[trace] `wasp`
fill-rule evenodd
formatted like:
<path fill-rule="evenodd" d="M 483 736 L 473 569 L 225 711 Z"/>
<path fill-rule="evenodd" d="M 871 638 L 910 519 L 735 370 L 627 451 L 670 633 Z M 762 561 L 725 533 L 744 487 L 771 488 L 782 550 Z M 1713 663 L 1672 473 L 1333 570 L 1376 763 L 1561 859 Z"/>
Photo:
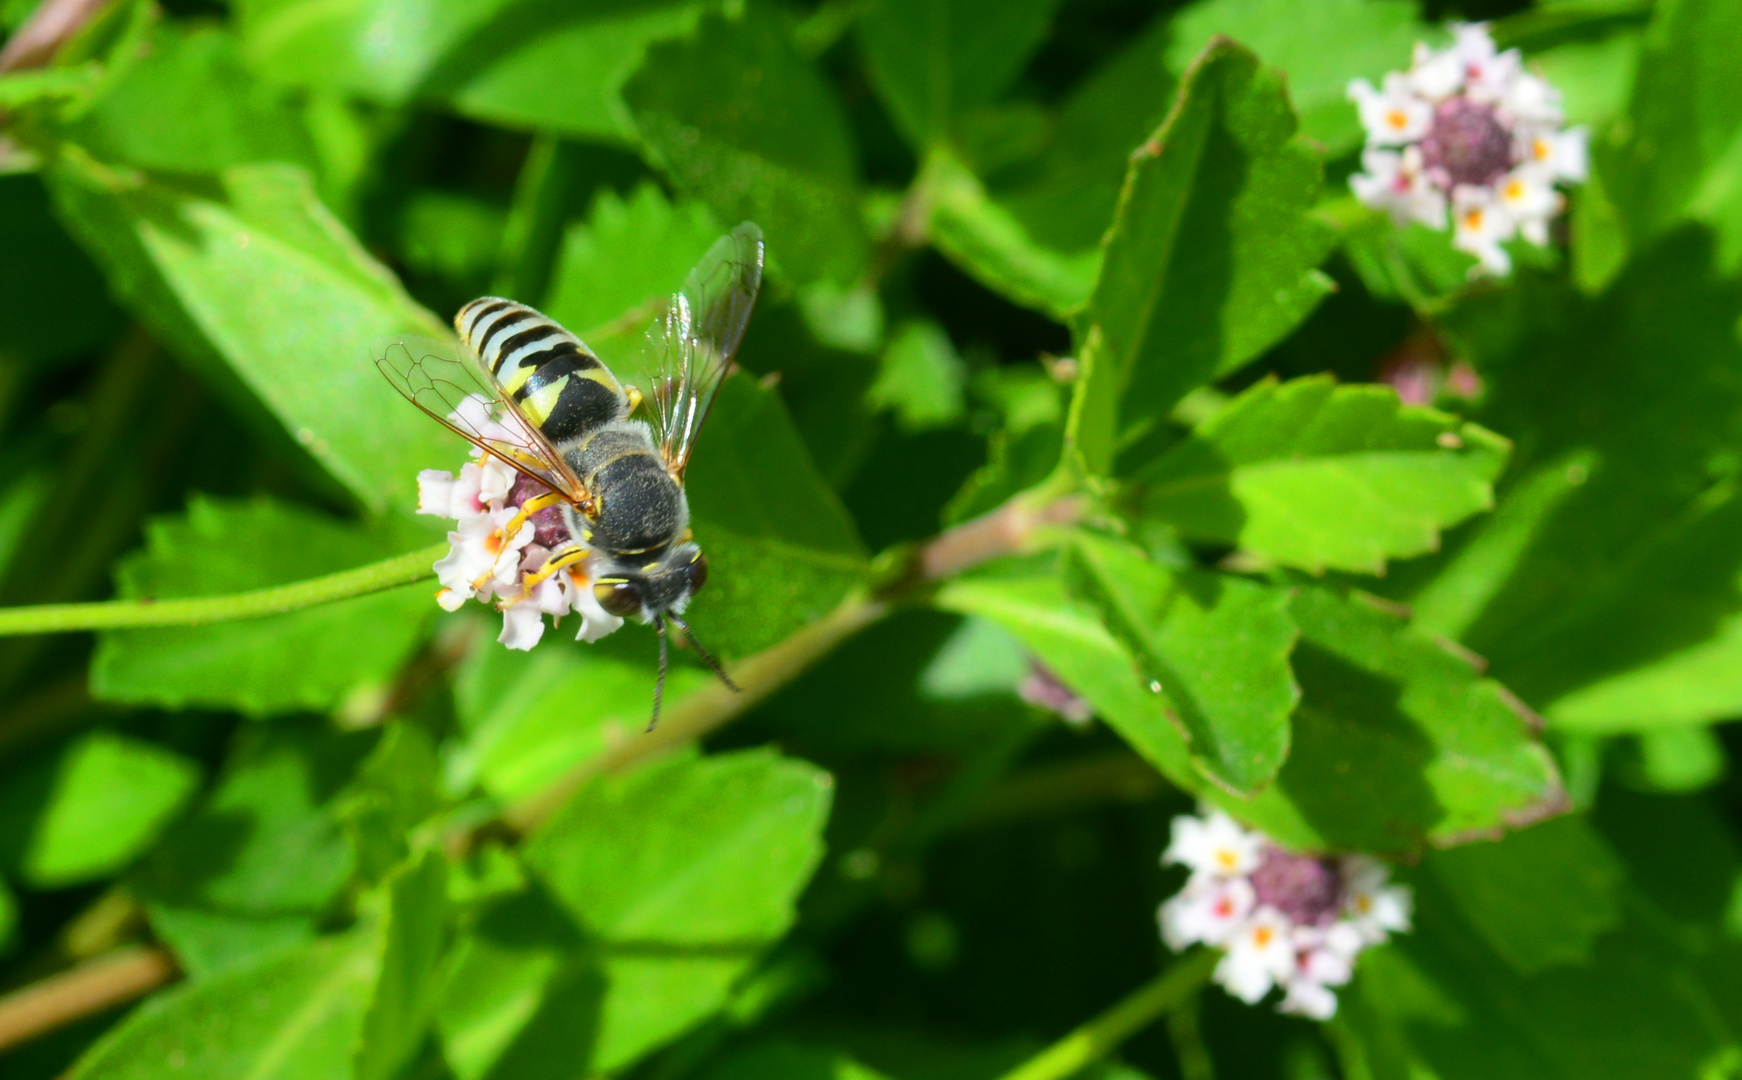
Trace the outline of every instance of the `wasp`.
<path fill-rule="evenodd" d="M 427 415 L 519 472 L 514 500 L 520 511 L 504 532 L 511 537 L 529 519 L 555 539 L 549 560 L 522 583 L 528 592 L 544 578 L 584 562 L 594 598 L 610 614 L 655 625 L 661 645 L 652 719 L 657 722 L 667 667 L 667 623 L 683 631 L 705 663 L 729 688 L 738 690 L 717 661 L 702 646 L 681 614 L 708 577 L 708 562 L 692 534 L 684 478 L 696 441 L 737 351 L 761 284 L 765 244 L 759 227 L 747 221 L 716 242 L 658 314 L 647 335 L 648 391 L 622 382 L 578 336 L 529 306 L 501 297 L 482 297 L 462 307 L 453 321 L 465 353 L 456 356 L 399 342 L 375 361 L 394 387 Z M 484 409 L 462 407 L 470 399 L 484 402 Z"/>

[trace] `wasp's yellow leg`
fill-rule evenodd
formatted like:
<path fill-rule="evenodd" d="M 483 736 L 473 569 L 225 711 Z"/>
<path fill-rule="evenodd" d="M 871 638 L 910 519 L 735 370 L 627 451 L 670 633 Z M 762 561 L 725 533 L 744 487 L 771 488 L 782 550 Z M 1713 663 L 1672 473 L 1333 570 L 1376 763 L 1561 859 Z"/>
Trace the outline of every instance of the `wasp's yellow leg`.
<path fill-rule="evenodd" d="M 542 582 L 561 570 L 580 562 L 592 552 L 589 548 L 577 547 L 562 553 L 550 559 L 537 571 L 523 577 L 523 598 Z"/>
<path fill-rule="evenodd" d="M 543 510 L 566 501 L 564 496 L 556 492 L 552 491 L 526 500 L 521 504 L 517 513 L 503 528 L 502 535 L 510 539 L 517 535 L 521 528 L 531 516 Z"/>

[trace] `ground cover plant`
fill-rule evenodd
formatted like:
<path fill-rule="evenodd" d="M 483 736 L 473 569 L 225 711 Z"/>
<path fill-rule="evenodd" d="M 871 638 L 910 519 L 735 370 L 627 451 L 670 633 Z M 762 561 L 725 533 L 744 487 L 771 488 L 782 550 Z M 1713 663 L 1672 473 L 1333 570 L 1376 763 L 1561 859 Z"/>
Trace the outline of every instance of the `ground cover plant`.
<path fill-rule="evenodd" d="M 1742 11 L 1726 0 L 1210 0 L 1153 4 L 1116 0 L 0 0 L 0 955 L 0 1075 L 23 1078 L 926 1080 L 933 1078 L 1718 1078 L 1742 1073 L 1742 809 L 1730 762 L 1742 697 Z M 448 336 L 452 313 L 483 294 L 534 304 L 618 364 L 715 240 L 751 220 L 768 241 L 762 295 L 686 477 L 695 530 L 712 570 L 685 616 L 743 692 L 678 647 L 651 732 L 656 635 L 638 624 L 578 642 L 574 615 L 536 641 L 481 603 L 437 605 L 434 564 L 469 527 L 464 509 L 430 515 L 430 469 L 459 473 L 467 447 L 400 398 L 372 361 L 398 335 Z"/>

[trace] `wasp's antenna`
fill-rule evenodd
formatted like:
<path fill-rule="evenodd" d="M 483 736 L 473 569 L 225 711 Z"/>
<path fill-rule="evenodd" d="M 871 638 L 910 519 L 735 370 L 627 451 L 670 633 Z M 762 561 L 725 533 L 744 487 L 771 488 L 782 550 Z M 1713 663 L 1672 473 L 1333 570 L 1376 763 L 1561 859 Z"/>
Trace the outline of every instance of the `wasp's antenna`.
<path fill-rule="evenodd" d="M 652 716 L 647 729 L 648 733 L 654 729 L 660 716 L 663 694 L 663 688 L 666 676 L 668 652 L 667 643 L 667 628 L 664 620 L 656 617 L 655 622 L 658 631 L 659 647 L 659 660 Z"/>
<path fill-rule="evenodd" d="M 678 626 L 685 634 L 699 656 L 715 675 L 733 692 L 742 693 L 741 688 L 735 684 L 722 667 L 708 652 L 695 636 L 693 630 L 678 615 L 669 612 L 664 616 Z"/>

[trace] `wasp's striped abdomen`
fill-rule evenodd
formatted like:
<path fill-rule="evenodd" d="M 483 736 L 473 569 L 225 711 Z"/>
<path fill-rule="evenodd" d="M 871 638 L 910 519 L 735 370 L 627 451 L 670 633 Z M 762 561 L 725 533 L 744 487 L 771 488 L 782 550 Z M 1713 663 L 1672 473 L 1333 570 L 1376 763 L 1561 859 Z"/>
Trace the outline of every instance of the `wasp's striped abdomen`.
<path fill-rule="evenodd" d="M 621 384 L 585 345 L 563 327 L 530 307 L 499 297 L 483 297 L 463 307 L 454 319 L 462 340 L 496 378 L 524 414 L 554 445 L 570 441 L 627 416 L 631 405 Z"/>

